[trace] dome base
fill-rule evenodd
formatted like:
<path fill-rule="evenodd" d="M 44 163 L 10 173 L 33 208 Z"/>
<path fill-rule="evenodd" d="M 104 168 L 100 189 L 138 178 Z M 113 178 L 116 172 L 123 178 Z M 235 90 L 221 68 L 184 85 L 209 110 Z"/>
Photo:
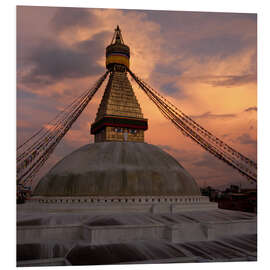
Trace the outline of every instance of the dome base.
<path fill-rule="evenodd" d="M 177 213 L 185 211 L 212 210 L 218 207 L 217 203 L 210 202 L 208 196 L 181 196 L 177 197 L 173 196 L 164 196 L 160 197 L 156 196 L 151 196 L 115 197 L 58 197 L 34 196 L 25 204 L 32 209 L 36 208 L 53 211 L 64 210 L 70 211 L 70 210 L 82 212 L 87 211 L 101 214 L 110 213 Z"/>

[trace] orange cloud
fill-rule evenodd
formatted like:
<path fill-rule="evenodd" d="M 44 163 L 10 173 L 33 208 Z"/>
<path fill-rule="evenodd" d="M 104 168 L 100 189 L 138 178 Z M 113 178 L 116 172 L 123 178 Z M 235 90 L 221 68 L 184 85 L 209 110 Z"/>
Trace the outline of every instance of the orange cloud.
<path fill-rule="evenodd" d="M 256 20 L 242 14 L 189 13 L 191 12 L 169 13 L 162 17 L 158 11 L 154 17 L 147 11 L 132 11 L 105 9 L 77 9 L 25 7 L 18 11 L 19 20 L 18 37 L 24 46 L 18 45 L 19 56 L 18 61 L 21 65 L 18 69 L 18 91 L 35 95 L 39 98 L 21 99 L 25 107 L 19 110 L 19 119 L 28 125 L 38 127 L 38 123 L 43 124 L 53 118 L 53 113 L 60 111 L 76 97 L 93 85 L 105 69 L 105 48 L 110 43 L 114 28 L 119 24 L 122 31 L 124 42 L 131 48 L 131 70 L 147 82 L 175 105 L 189 115 L 194 116 L 196 121 L 244 154 L 256 160 L 257 120 L 256 110 L 248 111 L 244 110 L 257 106 L 256 55 Z M 171 123 L 167 121 L 139 88 L 132 82 L 133 87 L 145 117 L 149 119 L 149 129 L 145 134 L 146 142 L 163 146 L 165 150 L 177 158 L 196 178 L 201 185 L 206 179 L 209 184 L 227 183 L 244 179 L 228 167 L 212 160 L 202 149 L 180 133 Z M 62 156 L 79 146 L 93 141 L 93 137 L 89 134 L 89 128 L 95 117 L 104 90 L 105 84 L 93 99 L 59 146 L 64 149 L 58 157 Z M 65 73 L 57 71 L 62 76 L 57 76 L 51 72 L 38 69 L 39 57 L 33 59 L 33 51 L 38 48 L 47 53 L 50 45 L 56 59 L 48 59 L 48 62 L 57 59 L 62 50 L 69 54 L 72 63 L 72 57 L 81 57 L 82 61 L 91 53 L 89 68 L 86 62 L 81 74 L 69 70 Z M 97 45 L 104 53 L 93 51 Z M 39 74 L 39 80 L 34 80 L 35 74 Z M 22 79 L 28 76 L 28 84 Z M 31 101 L 41 106 L 32 106 Z M 45 102 L 49 109 L 42 108 Z M 45 43 L 45 39 L 56 42 Z M 32 32 L 33 21 L 35 21 L 35 27 Z M 94 43 L 98 37 L 100 43 Z M 47 63 L 47 58 L 40 60 Z M 59 68 L 65 68 L 59 64 Z"/>

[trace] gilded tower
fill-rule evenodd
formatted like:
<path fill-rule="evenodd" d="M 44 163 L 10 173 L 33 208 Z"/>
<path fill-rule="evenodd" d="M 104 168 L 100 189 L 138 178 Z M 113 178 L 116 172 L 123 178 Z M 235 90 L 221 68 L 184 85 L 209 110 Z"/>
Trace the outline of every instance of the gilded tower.
<path fill-rule="evenodd" d="M 127 76 L 127 68 L 129 68 L 130 50 L 128 46 L 124 44 L 124 43 L 119 26 L 117 26 L 111 44 L 106 49 L 106 67 L 110 72 L 110 76 L 94 122 L 91 127 L 91 134 L 95 134 L 95 142 L 114 141 L 123 141 L 144 142 L 144 131 L 147 130 L 147 119 L 144 119 L 140 106 Z"/>

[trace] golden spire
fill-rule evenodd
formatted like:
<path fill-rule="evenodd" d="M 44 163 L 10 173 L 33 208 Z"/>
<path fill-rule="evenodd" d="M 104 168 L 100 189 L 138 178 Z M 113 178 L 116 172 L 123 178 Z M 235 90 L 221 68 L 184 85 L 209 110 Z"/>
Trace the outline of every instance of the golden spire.
<path fill-rule="evenodd" d="M 112 42 L 106 49 L 106 66 L 110 71 L 110 77 L 107 85 L 94 122 L 91 127 L 91 134 L 95 134 L 95 142 L 108 141 L 123 141 L 144 142 L 144 131 L 148 128 L 147 123 L 147 119 L 144 119 L 140 106 L 133 91 L 132 87 L 127 76 L 126 68 L 129 68 L 129 60 L 130 54 L 129 47 L 123 43 L 121 31 L 118 24 L 113 36 Z"/>

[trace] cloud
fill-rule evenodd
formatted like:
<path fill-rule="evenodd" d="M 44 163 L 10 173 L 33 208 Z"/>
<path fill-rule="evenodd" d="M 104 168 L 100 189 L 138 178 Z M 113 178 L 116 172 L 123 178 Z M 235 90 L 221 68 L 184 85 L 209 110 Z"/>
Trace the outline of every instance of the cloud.
<path fill-rule="evenodd" d="M 70 28 L 90 27 L 94 27 L 98 24 L 99 18 L 92 13 L 90 13 L 88 9 L 80 8 L 59 8 L 56 12 L 54 16 L 51 21 L 51 26 L 55 32 L 61 32 L 66 30 Z"/>
<path fill-rule="evenodd" d="M 174 95 L 180 92 L 181 92 L 181 88 L 180 90 L 178 86 L 177 88 L 175 85 L 175 83 L 171 82 L 173 83 L 168 83 L 164 84 L 161 86 L 161 90 L 162 92 L 171 96 L 172 95 Z"/>
<path fill-rule="evenodd" d="M 185 97 L 185 94 L 182 89 L 178 84 L 177 86 L 177 81 L 181 79 L 181 75 L 183 74 L 184 70 L 182 70 L 178 67 L 177 67 L 176 63 L 171 62 L 167 64 L 168 63 L 160 63 L 158 62 L 155 66 L 155 67 L 150 76 L 153 85 L 157 85 L 161 92 L 165 93 L 167 95 L 172 96 L 176 96 L 181 98 Z"/>
<path fill-rule="evenodd" d="M 192 165 L 193 173 L 195 177 L 199 179 L 199 185 L 202 185 L 206 183 L 206 182 L 211 185 L 216 185 L 224 183 L 224 178 L 226 179 L 230 179 L 230 181 L 234 181 L 235 179 L 235 182 L 241 178 L 237 171 L 233 170 L 232 167 L 229 166 L 220 160 L 209 153 L 204 151 L 201 156 L 193 160 Z"/>
<path fill-rule="evenodd" d="M 245 133 L 240 136 L 236 138 L 236 141 L 242 144 L 248 144 L 257 145 L 257 140 L 252 139 L 250 135 L 247 133 Z"/>
<path fill-rule="evenodd" d="M 31 92 L 24 91 L 23 89 L 17 89 L 17 100 L 18 98 L 21 102 L 25 100 L 26 99 L 33 98 L 33 100 L 36 96 L 36 94 Z"/>
<path fill-rule="evenodd" d="M 196 157 L 196 153 L 192 153 L 192 151 L 188 151 L 184 149 L 178 148 L 171 145 L 165 144 L 167 145 L 161 144 L 156 145 L 163 150 L 167 152 L 171 155 L 176 159 L 177 159 L 180 164 L 183 162 L 184 163 L 189 163 L 193 161 L 194 159 L 194 154 Z"/>
<path fill-rule="evenodd" d="M 246 46 L 246 42 L 245 41 L 241 36 L 235 35 L 223 34 L 205 38 L 201 38 L 196 42 L 192 40 L 192 41 L 186 44 L 186 48 L 187 52 L 188 52 L 194 56 L 195 55 L 201 57 L 198 59 L 204 60 L 208 58 L 210 56 L 218 56 L 222 58 L 224 58 L 232 55 L 235 54 L 241 50 Z"/>
<path fill-rule="evenodd" d="M 179 149 L 175 148 L 170 145 L 166 145 L 161 144 L 157 145 L 157 146 L 164 150 L 169 151 L 175 152 L 179 152 Z"/>
<path fill-rule="evenodd" d="M 217 13 L 102 9 L 95 9 L 26 7 L 19 13 L 17 66 L 18 72 L 18 137 L 29 137 L 32 132 L 26 128 L 33 127 L 34 131 L 49 120 L 62 108 L 69 104 L 84 89 L 90 86 L 105 69 L 104 60 L 105 54 L 104 50 L 111 40 L 115 26 L 120 25 L 125 43 L 131 47 L 131 69 L 174 104 L 190 115 L 194 115 L 194 119 L 205 119 L 205 127 L 218 136 L 229 134 L 226 139 L 233 143 L 233 147 L 246 154 L 254 156 L 255 149 L 254 144 L 243 144 L 236 140 L 244 132 L 250 133 L 252 138 L 256 138 L 256 113 L 244 114 L 242 110 L 255 111 L 252 106 L 256 103 L 257 62 L 256 45 L 256 14 Z M 155 144 L 178 160 L 195 178 L 199 183 L 205 180 L 210 183 L 224 183 L 242 178 L 237 172 L 202 149 L 192 141 L 180 134 L 176 128 L 167 121 L 139 89 L 133 87 L 145 115 L 151 123 L 145 137 L 147 142 Z M 89 127 L 95 116 L 103 91 L 99 91 L 86 109 L 74 124 L 54 153 L 59 159 L 81 145 L 94 140 L 89 134 Z M 237 140 L 248 142 L 251 138 L 244 137 Z M 29 125 L 24 127 L 19 123 L 23 121 Z"/>
<path fill-rule="evenodd" d="M 177 148 L 172 146 L 173 145 L 163 144 L 158 144 L 157 146 L 163 150 L 170 153 L 170 154 L 174 154 L 172 155 L 177 159 L 182 159 L 182 157 L 186 156 L 187 152 L 186 150 Z"/>
<path fill-rule="evenodd" d="M 200 160 L 195 162 L 193 162 L 193 165 L 197 167 L 205 167 L 209 168 L 213 167 L 213 162 L 217 161 L 215 160 L 217 159 L 213 157 L 209 154 L 205 155 L 205 153 Z"/>
<path fill-rule="evenodd" d="M 205 151 L 204 151 L 200 157 L 195 161 L 195 158 L 194 161 L 192 163 L 193 166 L 198 167 L 204 167 L 209 169 L 210 170 L 217 171 L 224 170 L 224 171 L 228 168 L 226 164 L 216 157 L 209 153 Z M 198 168 L 198 170 L 201 170 L 203 168 Z M 212 176 L 211 177 L 212 179 Z"/>
<path fill-rule="evenodd" d="M 160 24 L 161 34 L 167 42 L 164 45 L 164 49 L 169 53 L 174 53 L 176 58 L 183 56 L 187 59 L 189 58 L 193 58 L 197 61 L 205 63 L 210 58 L 215 58 L 219 60 L 233 56 L 245 49 L 256 45 L 256 14 L 216 13 L 196 12 L 166 11 L 144 11 L 149 19 Z"/>
<path fill-rule="evenodd" d="M 239 86 L 244 85 L 250 83 L 255 83 L 257 82 L 257 78 L 256 74 L 247 74 L 243 75 L 239 75 L 223 76 L 216 76 L 209 79 L 211 80 L 206 80 L 205 82 L 215 87 L 222 86 L 228 87 Z"/>
<path fill-rule="evenodd" d="M 257 113 L 257 108 L 255 105 L 254 107 L 250 107 L 244 110 L 246 112 L 252 111 L 256 111 Z"/>
<path fill-rule="evenodd" d="M 193 34 L 199 34 L 200 32 L 205 30 L 218 32 L 217 26 L 222 25 L 223 27 L 227 25 L 229 26 L 237 21 L 239 25 L 242 21 L 242 24 L 249 22 L 254 24 L 254 21 L 256 24 L 257 15 L 253 13 L 231 13 L 211 12 L 211 16 L 208 12 L 176 11 L 161 11 L 149 10 L 145 12 L 150 20 L 160 23 L 162 27 L 162 31 L 165 33 L 171 33 L 171 28 L 173 33 L 177 33 L 177 30 L 185 30 Z M 248 32 L 250 29 L 246 28 L 241 33 Z M 211 29 L 209 26 L 206 30 L 205 25 L 212 26 Z M 231 31 L 239 29 L 233 28 Z"/>
<path fill-rule="evenodd" d="M 103 49 L 104 40 L 108 37 L 109 33 L 105 31 L 95 35 L 89 40 L 78 42 L 72 47 L 68 47 L 59 42 L 51 40 L 43 40 L 38 47 L 34 49 L 28 59 L 28 62 L 32 67 L 31 71 L 23 77 L 23 82 L 29 84 L 34 83 L 43 84 L 51 84 L 66 78 L 80 78 L 92 75 L 101 74 L 104 69 L 97 63 L 104 54 L 104 47 Z"/>
<path fill-rule="evenodd" d="M 157 63 L 153 71 L 153 73 L 155 73 L 157 72 L 164 76 L 165 75 L 175 76 L 174 75 L 181 77 L 180 76 L 184 72 L 175 67 L 177 66 L 171 62 L 169 64 L 163 63 Z"/>
<path fill-rule="evenodd" d="M 214 87 L 232 87 L 245 85 L 251 83 L 257 84 L 257 75 L 255 74 L 232 75 L 208 75 L 206 74 L 202 76 L 189 76 L 183 75 L 182 79 L 186 82 L 192 83 L 197 82 L 206 84 L 210 85 Z"/>
<path fill-rule="evenodd" d="M 241 182 L 242 186 L 248 183 L 237 171 L 220 160 L 206 152 L 198 159 L 200 160 L 193 162 L 193 172 L 195 179 L 199 179 L 198 184 L 201 186 L 209 185 L 212 186 L 221 187 L 227 184 L 238 184 Z"/>
<path fill-rule="evenodd" d="M 227 118 L 232 118 L 236 117 L 236 114 L 213 114 L 210 112 L 206 112 L 200 115 L 194 115 L 190 116 L 191 118 L 196 119 L 210 119 Z"/>

